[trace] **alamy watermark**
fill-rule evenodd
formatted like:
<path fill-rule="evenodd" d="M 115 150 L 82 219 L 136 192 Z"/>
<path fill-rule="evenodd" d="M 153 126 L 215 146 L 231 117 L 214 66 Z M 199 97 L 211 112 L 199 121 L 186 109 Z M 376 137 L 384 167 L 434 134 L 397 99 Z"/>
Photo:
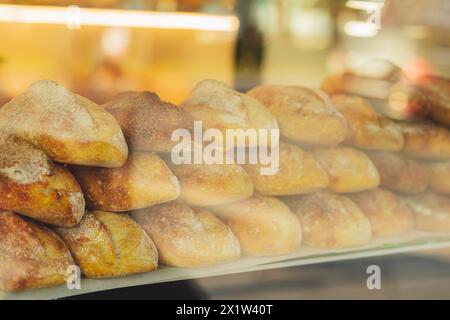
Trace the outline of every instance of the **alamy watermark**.
<path fill-rule="evenodd" d="M 380 290 L 381 288 L 381 268 L 377 265 L 369 265 L 366 270 L 366 273 L 370 275 L 367 279 L 366 284 L 368 289 L 371 290 L 375 290 L 373 289 Z"/>

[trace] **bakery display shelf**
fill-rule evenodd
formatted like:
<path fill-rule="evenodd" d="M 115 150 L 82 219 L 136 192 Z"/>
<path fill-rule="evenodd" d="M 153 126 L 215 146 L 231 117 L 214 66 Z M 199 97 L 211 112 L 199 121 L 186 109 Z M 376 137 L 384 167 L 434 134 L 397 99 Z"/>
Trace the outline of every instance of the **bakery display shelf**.
<path fill-rule="evenodd" d="M 450 235 L 415 231 L 403 236 L 375 239 L 367 246 L 349 249 L 331 250 L 303 247 L 291 254 L 282 256 L 270 257 L 246 257 L 234 262 L 222 265 L 202 268 L 188 269 L 162 266 L 155 272 L 140 274 L 126 277 L 102 279 L 81 279 L 81 290 L 69 290 L 64 286 L 36 289 L 15 293 L 0 293 L 0 299 L 53 299 L 94 292 L 126 287 L 207 277 L 270 269 L 313 264 L 378 256 L 411 252 L 421 250 L 450 247 Z"/>

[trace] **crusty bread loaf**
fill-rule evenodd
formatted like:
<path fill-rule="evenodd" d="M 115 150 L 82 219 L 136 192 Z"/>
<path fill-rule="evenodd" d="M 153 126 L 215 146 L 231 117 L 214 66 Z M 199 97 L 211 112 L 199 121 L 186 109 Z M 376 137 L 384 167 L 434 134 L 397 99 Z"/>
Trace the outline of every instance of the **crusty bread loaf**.
<path fill-rule="evenodd" d="M 125 92 L 121 93 L 103 106 L 109 112 L 114 116 L 121 126 L 129 147 L 132 150 L 163 152 L 170 152 L 172 147 L 177 143 L 171 140 L 172 133 L 177 129 L 184 128 L 192 132 L 193 124 L 193 120 L 189 113 L 182 109 L 170 103 L 162 101 L 156 93 L 144 91 L 145 92 Z"/>
<path fill-rule="evenodd" d="M 204 128 L 220 129 L 224 137 L 225 143 L 228 143 L 226 139 L 226 129 L 257 129 L 255 130 L 264 129 L 269 130 L 274 129 L 278 129 L 278 125 L 274 116 L 260 102 L 249 96 L 235 91 L 222 82 L 215 80 L 203 80 L 195 86 L 190 96 L 183 102 L 182 107 L 190 113 L 195 120 L 201 120 Z M 255 145 L 246 139 L 246 146 L 253 147 L 257 145 L 266 145 L 266 141 L 258 141 Z M 238 133 L 238 137 L 242 136 Z M 267 141 L 269 145 L 271 141 Z"/>
<path fill-rule="evenodd" d="M 403 134 L 399 125 L 398 125 L 388 118 L 378 115 L 376 111 L 372 108 L 369 102 L 361 97 L 343 94 L 336 94 L 331 97 L 333 103 L 336 108 L 346 119 L 348 126 L 347 136 L 345 142 L 350 145 L 364 149 L 375 150 L 385 150 L 396 151 L 402 149 L 403 145 Z"/>
<path fill-rule="evenodd" d="M 253 195 L 253 184 L 250 178 L 244 169 L 240 165 L 234 164 L 185 164 L 175 165 L 168 160 L 170 167 L 179 181 L 181 188 L 180 199 L 189 204 L 195 206 L 211 206 L 244 199 Z"/>
<path fill-rule="evenodd" d="M 418 230 L 434 232 L 450 232 L 450 201 L 447 197 L 436 194 L 430 191 L 428 191 L 418 195 L 401 197 L 401 200 L 408 206 L 415 216 L 415 226 Z"/>
<path fill-rule="evenodd" d="M 76 225 L 82 218 L 85 208 L 85 201 L 79 185 L 73 176 L 66 170 L 52 164 L 43 151 L 37 149 L 28 143 L 15 137 L 0 137 L 0 208 L 17 212 L 49 224 L 68 227 Z"/>
<path fill-rule="evenodd" d="M 424 163 L 424 165 L 428 179 L 430 188 L 432 191 L 443 194 L 450 195 L 450 161 L 442 161 L 440 162 L 430 162 Z"/>
<path fill-rule="evenodd" d="M 399 199 L 395 194 L 387 190 L 380 188 L 375 189 L 351 195 L 351 197 L 365 214 L 368 218 L 371 224 L 373 237 L 377 237 L 394 236 L 404 234 L 410 231 L 414 228 L 414 216 L 408 207 L 403 203 Z"/>
<path fill-rule="evenodd" d="M 132 219 L 128 215 L 99 211 L 95 211 L 86 214 L 79 225 L 73 228 L 57 228 L 56 231 L 68 246 L 76 262 L 85 276 L 91 278 L 122 276 L 131 274 L 154 271 L 157 268 L 158 260 L 157 252 L 153 242 L 144 230 Z"/>
<path fill-rule="evenodd" d="M 377 170 L 366 154 L 361 151 L 347 147 L 333 147 L 329 148 L 320 148 L 313 150 L 314 155 L 323 169 L 327 172 L 330 181 L 329 185 L 329 189 L 337 193 L 357 192 L 373 188 L 378 186 L 380 180 Z"/>
<path fill-rule="evenodd" d="M 431 123 L 426 123 L 403 123 L 401 124 L 404 137 L 404 153 L 410 156 L 417 158 L 429 160 L 450 160 L 450 131 L 446 128 L 435 125 Z"/>
<path fill-rule="evenodd" d="M 180 187 L 177 179 L 166 164 L 160 157 L 153 153 L 147 152 L 135 152 L 130 155 L 126 164 L 120 168 L 100 168 L 75 166 L 71 169 L 79 182 L 86 198 L 87 207 L 91 210 L 118 211 L 127 211 L 144 208 L 156 204 L 170 201 L 178 198 L 180 191 Z"/>
<path fill-rule="evenodd" d="M 124 136 L 117 122 L 114 117 L 92 101 L 70 92 L 63 87 L 51 81 L 43 80 L 35 83 L 24 93 L 14 98 L 0 109 L 0 131 L 11 135 L 15 135 L 35 145 L 47 153 L 49 157 L 58 162 L 82 165 L 106 167 L 120 167 L 125 163 L 128 151 Z"/>
<path fill-rule="evenodd" d="M 297 217 L 302 228 L 303 240 L 303 245 L 320 248 L 335 249 L 361 246 L 367 244 L 371 239 L 371 226 L 369 221 L 356 204 L 349 198 L 345 196 L 335 194 L 327 190 L 303 196 L 284 197 L 283 199 L 293 211 Z"/>
<path fill-rule="evenodd" d="M 8 211 L 0 211 L 0 290 L 5 291 L 16 291 L 25 289 L 46 287 L 65 283 L 66 274 L 68 267 L 74 264 L 73 260 L 68 249 L 62 240 L 52 231 L 43 225 L 35 223 L 27 219 Z"/>
<path fill-rule="evenodd" d="M 301 229 L 296 218 L 287 206 L 281 201 L 275 198 L 256 195 L 245 200 L 214 207 L 211 209 L 228 225 L 240 241 L 242 252 L 249 255 L 262 256 L 280 255 L 290 253 L 298 249 L 301 243 Z"/>
<path fill-rule="evenodd" d="M 327 175 L 313 156 L 313 155 L 292 144 L 281 142 L 279 146 L 279 168 L 278 172 L 272 175 L 262 175 L 260 169 L 264 166 L 260 164 L 247 164 L 243 166 L 251 178 L 257 191 L 263 195 L 284 195 L 303 194 L 313 192 L 327 187 L 329 182 Z"/>
<path fill-rule="evenodd" d="M 199 267 L 228 262 L 240 258 L 240 248 L 239 243 L 234 235 L 226 225 L 206 209 L 198 208 L 192 208 L 179 202 L 170 202 L 134 212 L 132 216 L 147 232 L 154 241 L 159 253 L 160 262 L 165 265 L 181 267 Z"/>
<path fill-rule="evenodd" d="M 428 187 L 428 176 L 423 166 L 418 162 L 405 156 L 400 153 L 388 152 L 368 152 L 367 154 L 379 172 L 380 178 L 380 186 L 399 192 L 414 194 L 422 192 Z"/>
<path fill-rule="evenodd" d="M 275 86 L 263 85 L 255 88 L 249 91 L 248 95 L 258 100 L 268 108 L 276 117 L 283 137 L 301 144 L 325 146 L 335 145 L 343 141 L 347 133 L 347 126 L 344 117 L 335 109 L 327 95 L 320 90 L 294 86 Z"/>
<path fill-rule="evenodd" d="M 434 76 L 425 78 L 421 80 L 419 85 L 421 86 L 427 95 L 430 105 L 430 117 L 437 122 L 450 127 L 450 79 Z"/>

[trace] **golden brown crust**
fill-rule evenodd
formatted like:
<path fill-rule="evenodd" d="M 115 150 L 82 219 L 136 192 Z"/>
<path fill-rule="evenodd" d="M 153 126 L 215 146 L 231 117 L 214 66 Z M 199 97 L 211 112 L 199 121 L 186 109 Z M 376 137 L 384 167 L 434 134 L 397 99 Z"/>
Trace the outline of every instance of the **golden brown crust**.
<path fill-rule="evenodd" d="M 378 172 L 377 170 L 366 154 L 361 151 L 347 147 L 332 147 L 330 148 L 319 148 L 313 150 L 314 155 L 323 169 L 327 172 L 330 181 L 329 185 L 329 189 L 337 193 L 345 193 L 361 191 L 377 187 L 380 181 Z"/>
<path fill-rule="evenodd" d="M 424 163 L 424 167 L 425 167 L 429 182 L 430 188 L 432 191 L 443 194 L 450 195 L 450 161 L 444 161 L 442 162 L 430 162 Z"/>
<path fill-rule="evenodd" d="M 128 211 L 143 208 L 160 203 L 171 201 L 179 197 L 180 191 L 180 187 L 177 179 L 163 160 L 155 154 L 146 152 L 135 152 L 129 156 L 127 163 L 120 168 L 72 167 L 72 171 L 79 182 L 85 194 L 87 206 L 90 210 L 119 211 Z"/>
<path fill-rule="evenodd" d="M 428 191 L 418 195 L 401 197 L 402 202 L 408 206 L 415 216 L 415 225 L 418 230 L 434 232 L 450 232 L 450 201 L 447 197 L 438 195 L 430 191 Z"/>
<path fill-rule="evenodd" d="M 240 258 L 240 248 L 239 243 L 234 235 L 226 225 L 207 210 L 199 208 L 193 208 L 178 202 L 171 202 L 138 211 L 133 213 L 132 216 L 147 232 L 154 241 L 158 251 L 161 263 L 166 265 L 182 267 L 198 267 L 228 262 Z"/>
<path fill-rule="evenodd" d="M 416 158 L 430 160 L 450 160 L 450 131 L 446 128 L 435 125 L 431 123 L 403 123 L 401 124 L 404 137 L 404 145 L 403 152 L 408 155 Z"/>
<path fill-rule="evenodd" d="M 286 195 L 310 193 L 327 187 L 329 182 L 326 173 L 311 154 L 292 144 L 281 142 L 279 148 L 279 168 L 278 172 L 272 175 L 262 175 L 260 169 L 265 166 L 258 164 L 250 164 L 244 165 L 245 169 L 254 183 L 255 188 L 261 195 Z"/>
<path fill-rule="evenodd" d="M 243 253 L 256 256 L 267 256 L 288 254 L 296 250 L 300 246 L 302 237 L 301 229 L 295 216 L 283 202 L 275 198 L 262 196 L 256 194 L 245 200 L 214 207 L 211 209 L 228 225 L 239 240 Z"/>
<path fill-rule="evenodd" d="M 56 229 L 57 232 L 67 244 L 75 260 L 80 267 L 83 274 L 87 277 L 92 278 L 121 276 L 138 273 L 154 271 L 157 267 L 158 261 L 157 251 L 152 241 L 145 231 L 132 219 L 127 214 L 120 214 L 98 211 L 86 214 L 80 224 L 76 227 L 68 229 L 60 228 Z"/>
<path fill-rule="evenodd" d="M 367 244 L 371 238 L 371 227 L 369 221 L 354 202 L 346 196 L 336 195 L 329 191 L 323 191 L 316 193 L 302 196 L 288 197 L 282 198 L 291 207 L 298 219 L 302 228 L 303 240 L 303 244 L 309 246 L 313 247 L 334 249 L 361 246 Z"/>
<path fill-rule="evenodd" d="M 420 85 L 426 93 L 429 100 L 431 106 L 430 111 L 430 117 L 434 120 L 446 126 L 450 126 L 450 79 L 433 76 L 422 79 Z"/>
<path fill-rule="evenodd" d="M 0 290 L 9 291 L 15 291 L 33 288 L 41 288 L 65 283 L 67 268 L 74 263 L 69 251 L 64 243 L 56 234 L 46 227 L 8 211 L 0 211 Z"/>
<path fill-rule="evenodd" d="M 372 233 L 373 237 L 382 237 L 399 235 L 404 234 L 414 229 L 414 216 L 408 207 L 403 203 L 399 199 L 394 193 L 380 188 L 375 189 L 351 195 L 352 200 L 358 205 L 370 221 L 372 228 Z"/>
<path fill-rule="evenodd" d="M 35 83 L 23 94 L 16 97 L 0 109 L 0 130 L 8 134 L 15 135 L 35 145 L 46 152 L 54 161 L 66 163 L 92 166 L 113 167 L 121 167 L 127 159 L 128 149 L 122 132 L 114 117 L 90 100 L 72 93 L 52 81 L 43 80 Z"/>
<path fill-rule="evenodd" d="M 164 152 L 170 152 L 176 143 L 171 140 L 172 131 L 182 128 L 189 130 L 192 134 L 193 128 L 193 120 L 189 113 L 182 109 L 170 103 L 162 101 L 156 93 L 145 91 L 143 92 L 125 92 L 121 93 L 115 97 L 109 102 L 102 106 L 114 116 L 119 123 L 122 129 L 130 149 L 134 150 Z"/>
<path fill-rule="evenodd" d="M 343 116 L 335 109 L 328 96 L 320 90 L 294 86 L 275 86 L 263 85 L 252 89 L 247 94 L 256 99 L 266 106 L 276 117 L 283 137 L 296 142 L 309 145 L 330 146 L 335 145 L 341 142 L 345 139 L 347 132 L 347 125 Z"/>
<path fill-rule="evenodd" d="M 85 208 L 85 201 L 79 184 L 69 172 L 61 167 L 52 165 L 44 153 L 25 142 L 16 138 L 9 137 L 0 141 L 0 208 L 17 212 L 49 224 L 68 227 L 76 225 L 82 218 Z"/>
<path fill-rule="evenodd" d="M 428 177 L 424 167 L 421 164 L 414 160 L 406 157 L 400 153 L 386 152 L 369 152 L 367 154 L 379 172 L 380 178 L 380 185 L 386 188 L 396 191 L 404 193 L 416 194 L 424 191 L 428 185 Z"/>
<path fill-rule="evenodd" d="M 232 164 L 187 164 L 175 165 L 168 161 L 170 167 L 179 181 L 181 188 L 180 199 L 189 204 L 195 206 L 211 206 L 241 200 L 250 197 L 253 193 L 253 184 L 250 178 L 246 172 L 240 165 Z"/>
<path fill-rule="evenodd" d="M 403 134 L 400 127 L 391 120 L 385 117 L 378 115 L 371 106 L 368 101 L 360 97 L 342 94 L 338 94 L 331 97 L 333 103 L 336 108 L 346 119 L 348 126 L 347 136 L 345 142 L 356 147 L 372 150 L 381 150 L 396 151 L 402 149 L 403 145 Z"/>

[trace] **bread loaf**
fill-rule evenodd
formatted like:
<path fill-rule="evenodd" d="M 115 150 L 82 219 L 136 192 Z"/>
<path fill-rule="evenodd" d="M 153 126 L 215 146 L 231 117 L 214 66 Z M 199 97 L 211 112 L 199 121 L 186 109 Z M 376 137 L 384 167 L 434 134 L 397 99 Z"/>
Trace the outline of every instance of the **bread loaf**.
<path fill-rule="evenodd" d="M 71 228 L 57 228 L 56 231 L 68 246 L 76 262 L 85 276 L 91 278 L 122 276 L 132 274 L 144 272 L 148 272 L 156 270 L 158 262 L 157 252 L 153 242 L 144 230 L 132 219 L 128 215 L 98 211 L 94 211 L 86 214 L 78 226 Z"/>
<path fill-rule="evenodd" d="M 404 153 L 412 157 L 428 160 L 450 160 L 450 131 L 446 128 L 435 125 L 431 123 L 403 123 L 402 128 L 404 136 Z"/>
<path fill-rule="evenodd" d="M 424 164 L 427 176 L 429 181 L 430 189 L 437 193 L 445 194 L 450 196 L 450 161 L 443 161 L 439 162 L 428 162 Z"/>
<path fill-rule="evenodd" d="M 296 142 L 309 145 L 330 146 L 335 145 L 341 142 L 345 139 L 347 132 L 347 125 L 343 116 L 335 109 L 328 96 L 320 90 L 306 88 L 293 86 L 273 86 L 263 85 L 255 88 L 249 91 L 248 95 L 256 99 L 266 106 L 276 117 L 283 137 Z"/>
<path fill-rule="evenodd" d="M 43 151 L 37 149 L 28 143 L 15 137 L 0 137 L 0 208 L 17 212 L 49 224 L 68 227 L 76 225 L 82 218 L 85 208 L 85 201 L 79 184 L 69 172 L 61 167 L 54 166 Z"/>
<path fill-rule="evenodd" d="M 63 284 L 66 280 L 66 273 L 69 266 L 74 265 L 73 260 L 64 242 L 52 231 L 46 227 L 8 211 L 0 211 L 0 290 L 5 291 L 15 291 L 34 288 L 39 288 Z"/>
<path fill-rule="evenodd" d="M 238 238 L 241 245 L 242 252 L 248 255 L 263 256 L 267 256 L 287 254 L 293 252 L 300 246 L 302 236 L 300 226 L 296 218 L 287 206 L 277 198 L 261 196 L 257 194 L 245 200 L 214 207 L 212 209 L 231 229 Z"/>
<path fill-rule="evenodd" d="M 170 202 L 134 212 L 132 216 L 147 232 L 154 241 L 159 253 L 160 262 L 165 265 L 181 267 L 199 267 L 228 262 L 240 258 L 240 248 L 239 243 L 234 235 L 226 225 L 206 209 L 196 208 L 192 208 L 184 204 L 177 202 Z"/>
<path fill-rule="evenodd" d="M 437 122 L 450 127 L 450 79 L 434 76 L 432 77 L 427 77 L 421 80 L 420 85 L 425 92 L 430 103 L 430 117 Z"/>
<path fill-rule="evenodd" d="M 155 154 L 144 152 L 135 152 L 130 155 L 126 164 L 120 168 L 73 167 L 72 170 L 80 184 L 86 197 L 87 207 L 91 210 L 100 210 L 117 212 L 134 210 L 143 208 L 160 203 L 170 201 L 176 199 L 180 193 L 180 187 L 177 179 L 162 159 Z"/>
<path fill-rule="evenodd" d="M 49 157 L 58 162 L 81 165 L 107 167 L 119 167 L 123 165 L 127 158 L 128 149 L 122 132 L 115 118 L 92 101 L 70 92 L 54 82 L 46 80 L 35 82 L 25 93 L 14 98 L 0 109 L 0 132 L 17 136 L 33 144 L 47 153 Z"/>

